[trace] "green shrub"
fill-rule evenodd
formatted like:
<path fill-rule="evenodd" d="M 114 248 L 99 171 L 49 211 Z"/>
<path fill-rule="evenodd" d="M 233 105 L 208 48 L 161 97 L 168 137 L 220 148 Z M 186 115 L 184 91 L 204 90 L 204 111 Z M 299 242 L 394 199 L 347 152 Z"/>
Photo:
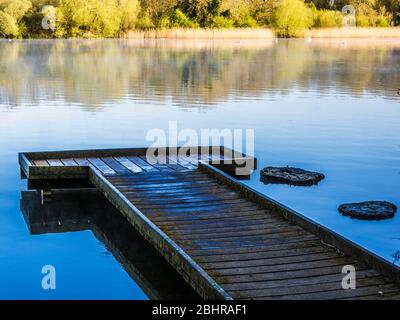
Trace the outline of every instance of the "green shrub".
<path fill-rule="evenodd" d="M 138 0 L 119 0 L 119 6 L 121 13 L 121 29 L 125 31 L 134 28 L 137 22 L 138 14 L 140 10 L 140 4 Z"/>
<path fill-rule="evenodd" d="M 119 34 L 122 19 L 122 15 L 117 0 L 63 0 L 59 8 L 61 21 L 57 24 L 67 32 L 67 36 L 78 37 L 113 37 Z"/>
<path fill-rule="evenodd" d="M 332 28 L 341 27 L 343 23 L 343 17 L 342 13 L 338 11 L 326 10 L 319 10 L 314 13 L 314 27 L 319 28 Z"/>
<path fill-rule="evenodd" d="M 180 9 L 176 9 L 172 18 L 172 26 L 176 27 L 193 28 L 197 28 L 198 26 L 198 24 L 194 22 L 183 13 Z"/>
<path fill-rule="evenodd" d="M 8 14 L 12 17 L 18 22 L 22 19 L 25 14 L 32 8 L 32 4 L 30 1 L 26 0 L 10 0 L 3 2 L 3 5 L 2 5 L 4 13 Z"/>
<path fill-rule="evenodd" d="M 135 26 L 139 29 L 150 29 L 155 27 L 155 26 L 147 11 L 144 13 L 140 14 L 138 18 Z"/>
<path fill-rule="evenodd" d="M 391 25 L 390 21 L 387 17 L 383 16 L 379 16 L 376 21 L 375 25 L 378 27 L 390 27 Z"/>
<path fill-rule="evenodd" d="M 17 37 L 19 34 L 19 30 L 17 22 L 12 16 L 7 13 L 3 12 L 5 11 L 0 11 L 0 35 L 3 37 Z"/>
<path fill-rule="evenodd" d="M 303 0 L 280 0 L 278 3 L 274 13 L 274 24 L 278 30 L 278 34 L 282 36 L 289 37 L 299 36 L 303 34 L 306 29 L 312 26 L 313 22 L 313 18 L 312 11 L 308 6 L 306 6 Z"/>
<path fill-rule="evenodd" d="M 242 16 L 236 21 L 235 22 L 235 26 L 244 28 L 246 27 L 253 28 L 258 26 L 258 24 L 256 20 L 249 14 L 248 15 Z"/>
<path fill-rule="evenodd" d="M 228 17 L 234 22 L 234 27 L 255 27 L 258 25 L 256 20 L 252 16 L 250 12 L 250 8 L 249 3 L 244 2 L 241 0 L 223 0 L 221 7 L 221 15 Z"/>
<path fill-rule="evenodd" d="M 365 15 L 357 15 L 356 18 L 356 23 L 357 27 L 371 27 L 372 25 L 372 24 L 369 17 Z"/>
<path fill-rule="evenodd" d="M 216 16 L 215 18 L 214 16 L 213 22 L 211 26 L 214 28 L 232 28 L 234 23 L 233 22 L 231 19 L 221 16 Z"/>

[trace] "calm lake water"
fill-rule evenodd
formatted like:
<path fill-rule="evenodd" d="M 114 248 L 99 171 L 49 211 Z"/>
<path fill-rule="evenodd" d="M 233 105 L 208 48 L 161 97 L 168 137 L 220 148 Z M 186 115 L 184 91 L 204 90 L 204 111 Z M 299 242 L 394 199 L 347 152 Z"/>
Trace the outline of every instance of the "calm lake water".
<path fill-rule="evenodd" d="M 400 206 L 400 94 L 400 41 L 391 40 L 379 41 L 327 41 L 285 40 L 266 42 L 226 41 L 222 42 L 178 41 L 61 40 L 57 41 L 0 41 L 0 298 L 66 299 L 70 298 L 123 299 L 147 299 L 159 293 L 161 297 L 190 296 L 190 291 L 158 257 L 154 252 L 148 257 L 146 244 L 122 222 L 112 208 L 102 211 L 95 194 L 86 196 L 93 201 L 84 206 L 78 195 L 61 195 L 46 207 L 40 207 L 36 193 L 23 193 L 27 182 L 20 180 L 17 152 L 28 151 L 147 146 L 146 133 L 153 128 L 167 129 L 169 120 L 177 121 L 179 129 L 192 128 L 199 132 L 203 128 L 255 129 L 255 154 L 259 161 L 259 169 L 267 165 L 296 166 L 325 173 L 327 178 L 316 187 L 296 187 L 261 184 L 258 171 L 245 183 L 391 261 L 395 252 L 400 251 L 400 214 L 387 221 L 357 221 L 338 215 L 337 208 L 340 203 L 369 200 L 388 200 Z M 43 290 L 41 286 L 43 265 L 55 265 L 57 272 L 57 290 Z M 48 225 L 33 224 L 36 215 L 48 217 Z M 71 224 L 62 229 L 57 222 L 60 217 L 71 218 Z M 128 230 L 125 238 L 114 230 Z M 22 211 L 31 215 L 26 224 Z M 110 216 L 115 226 L 103 220 Z M 133 247 L 124 247 L 127 238 Z"/>

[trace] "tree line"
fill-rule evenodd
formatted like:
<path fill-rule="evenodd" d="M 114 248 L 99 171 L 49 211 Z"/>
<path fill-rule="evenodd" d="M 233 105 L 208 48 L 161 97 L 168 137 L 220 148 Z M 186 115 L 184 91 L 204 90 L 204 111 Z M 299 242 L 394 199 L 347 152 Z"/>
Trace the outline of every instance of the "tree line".
<path fill-rule="evenodd" d="M 303 30 L 310 28 L 325 28 L 342 27 L 345 14 L 342 10 L 345 5 L 352 5 L 355 9 L 354 21 L 357 26 L 366 27 L 388 27 L 400 24 L 400 0 L 395 0 L 0 0 L 0 37 L 11 38 L 30 38 L 49 37 L 53 38 L 72 37 L 117 37 L 131 29 L 172 28 L 247 28 L 267 27 L 274 28 L 280 36 L 299 36 Z"/>

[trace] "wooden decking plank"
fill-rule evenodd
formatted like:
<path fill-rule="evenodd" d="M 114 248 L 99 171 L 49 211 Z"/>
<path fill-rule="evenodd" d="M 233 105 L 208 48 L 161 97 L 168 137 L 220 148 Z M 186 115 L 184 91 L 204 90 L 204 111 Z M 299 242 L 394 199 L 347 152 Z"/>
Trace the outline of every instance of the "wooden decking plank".
<path fill-rule="evenodd" d="M 176 236 L 179 240 L 183 240 L 196 239 L 194 240 L 202 239 L 219 240 L 230 239 L 240 237 L 253 236 L 271 234 L 275 234 L 277 235 L 283 233 L 288 234 L 286 233 L 292 232 L 297 229 L 291 227 L 283 226 L 282 225 L 277 227 L 261 227 L 261 225 L 258 229 L 246 230 L 236 230 L 229 232 L 211 232 L 207 235 L 206 233 L 196 234 L 190 233 L 186 233 L 182 234 L 179 230 L 175 232 Z"/>
<path fill-rule="evenodd" d="M 185 204 L 174 206 L 168 206 L 162 205 L 154 206 L 144 205 L 140 206 L 141 209 L 146 210 L 150 210 L 163 212 L 165 214 L 184 213 L 182 214 L 199 213 L 212 213 L 216 215 L 219 213 L 226 212 L 239 211 L 246 212 L 250 210 L 256 210 L 259 208 L 251 203 L 245 202 L 243 203 L 234 203 L 233 205 L 229 205 L 221 203 L 207 204 L 208 203 L 196 204 Z"/>
<path fill-rule="evenodd" d="M 316 275 L 304 277 L 293 278 L 275 279 L 263 281 L 235 282 L 237 283 L 225 283 L 224 288 L 229 292 L 249 292 L 256 291 L 276 288 L 289 287 L 305 286 L 326 283 L 337 282 L 341 283 L 344 275 L 340 272 L 336 272 L 320 275 Z M 356 265 L 357 279 L 372 278 L 379 278 L 384 280 L 380 274 L 375 271 L 371 270 L 367 270 Z"/>
<path fill-rule="evenodd" d="M 48 159 L 47 162 L 48 162 L 50 166 L 64 166 L 64 165 L 60 159 Z"/>
<path fill-rule="evenodd" d="M 371 295 L 376 295 L 376 298 L 380 298 L 385 296 L 385 294 L 396 293 L 400 289 L 393 285 L 390 284 L 386 285 L 378 285 L 363 287 L 353 290 L 345 290 L 341 289 L 329 291 L 324 291 L 312 293 L 298 294 L 289 295 L 273 296 L 266 296 L 254 298 L 256 299 L 287 300 L 327 300 L 347 298 L 353 297 L 353 298 L 366 296 Z"/>
<path fill-rule="evenodd" d="M 45 167 L 49 166 L 49 163 L 45 160 L 32 160 L 32 163 L 36 166 L 47 166 Z"/>
<path fill-rule="evenodd" d="M 216 239 L 198 239 L 184 240 L 180 239 L 174 234 L 177 241 L 182 244 L 190 246 L 216 247 L 222 247 L 232 245 L 244 245 L 246 244 L 251 245 L 261 243 L 264 241 L 268 242 L 273 240 L 278 241 L 294 239 L 297 241 L 301 241 L 309 235 L 298 232 L 299 233 L 291 232 L 286 232 L 288 233 L 276 234 L 250 235 L 249 236 L 235 237 L 227 238 L 222 240 Z"/>
<path fill-rule="evenodd" d="M 302 256 L 312 254 L 331 252 L 326 248 L 320 245 L 316 244 L 310 246 L 297 249 L 288 249 L 260 251 L 257 250 L 253 252 L 238 253 L 234 254 L 224 254 L 206 255 L 194 256 L 197 261 L 203 263 L 217 263 L 228 262 L 226 263 L 234 262 L 238 262 L 251 260 L 280 258 Z"/>
<path fill-rule="evenodd" d="M 137 156 L 128 156 L 127 158 L 145 171 L 148 172 L 160 172 L 160 170 L 153 166 L 148 163 L 141 158 Z"/>
<path fill-rule="evenodd" d="M 113 158 L 126 168 L 133 173 L 138 173 L 143 172 L 143 169 L 129 160 L 125 157 L 115 157 Z"/>
<path fill-rule="evenodd" d="M 237 254 L 252 254 L 264 252 L 279 252 L 283 250 L 297 249 L 301 249 L 321 245 L 320 241 L 315 238 L 311 238 L 298 243 L 291 241 L 287 242 L 283 242 L 267 243 L 252 247 L 225 248 L 214 249 L 196 248 L 186 248 L 185 250 L 192 256 L 197 259 L 199 257 L 211 257 L 215 256 L 217 258 L 221 256 L 234 256 Z"/>
<path fill-rule="evenodd" d="M 87 160 L 96 168 L 105 175 L 115 175 L 118 173 L 115 171 L 109 166 L 99 158 L 88 158 Z"/>
<path fill-rule="evenodd" d="M 187 168 L 183 163 L 179 163 L 178 160 L 177 156 L 167 156 L 167 161 L 166 165 L 167 165 L 173 169 L 177 171 L 182 171 L 193 170 L 193 168 Z"/>
<path fill-rule="evenodd" d="M 205 214 L 206 213 L 198 214 L 185 214 L 179 213 L 166 215 L 160 212 L 152 210 L 145 210 L 146 214 L 154 221 L 163 222 L 173 222 L 173 224 L 191 224 L 195 223 L 202 224 L 203 227 L 208 224 L 221 223 L 231 224 L 236 225 L 239 223 L 246 223 L 249 218 L 253 221 L 264 222 L 273 221 L 266 216 L 262 215 L 262 211 L 257 210 L 244 212 L 240 211 L 238 212 L 220 213 L 217 215 L 213 213 Z"/>
<path fill-rule="evenodd" d="M 216 192 L 220 191 L 217 186 L 210 186 L 208 185 L 190 188 L 190 187 L 163 188 L 161 189 L 155 188 L 148 190 L 144 189 L 140 190 L 139 189 L 135 189 L 128 185 L 122 185 L 117 187 L 116 188 L 125 194 L 138 194 L 142 193 L 146 197 L 162 194 L 172 197 L 175 195 L 195 195 L 208 194 L 212 194 L 212 192 Z"/>
<path fill-rule="evenodd" d="M 93 166 L 88 160 L 87 158 L 74 158 L 75 162 L 76 162 L 81 166 Z"/>
<path fill-rule="evenodd" d="M 217 209 L 224 209 L 228 210 L 233 208 L 236 210 L 241 209 L 245 210 L 249 208 L 253 209 L 257 209 L 257 207 L 239 199 L 233 200 L 222 202 L 223 201 L 204 202 L 192 202 L 176 203 L 172 204 L 168 202 L 156 205 L 151 205 L 152 202 L 146 203 L 135 203 L 142 209 L 149 209 L 162 210 L 166 213 L 171 212 L 175 212 L 179 211 L 190 212 L 194 209 L 206 209 L 206 211 Z"/>
<path fill-rule="evenodd" d="M 178 156 L 178 160 L 179 164 L 183 165 L 184 166 L 188 169 L 194 170 L 197 169 L 197 161 L 195 164 L 189 161 L 190 160 L 185 158 L 187 157 L 182 156 Z"/>
<path fill-rule="evenodd" d="M 233 290 L 228 292 L 240 299 L 245 299 L 263 297 L 273 297 L 286 296 L 290 297 L 302 294 L 313 294 L 331 291 L 345 291 L 342 287 L 342 279 L 343 275 L 336 277 L 335 281 L 328 282 L 308 283 L 303 285 L 274 287 L 262 289 L 248 290 L 240 290 L 240 292 Z M 350 296 L 356 296 L 361 294 L 357 292 L 360 288 L 371 287 L 377 287 L 379 288 L 387 286 L 382 277 L 366 278 L 357 278 L 356 289 L 350 289 Z M 366 293 L 362 292 L 363 296 Z"/>
<path fill-rule="evenodd" d="M 216 251 L 221 249 L 225 250 L 230 249 L 246 248 L 248 249 L 264 247 L 272 246 L 278 244 L 287 244 L 304 241 L 312 240 L 316 240 L 318 238 L 310 234 L 305 236 L 295 237 L 275 239 L 252 239 L 248 241 L 242 240 L 244 241 L 220 242 L 205 241 L 187 242 L 179 242 L 184 246 L 185 250 L 189 251 L 190 250 L 199 252 L 202 251 Z"/>
<path fill-rule="evenodd" d="M 240 243 L 240 241 L 247 242 L 252 240 L 257 241 L 267 240 L 274 239 L 279 239 L 297 237 L 301 237 L 305 235 L 305 234 L 299 231 L 295 232 L 282 232 L 280 233 L 276 232 L 266 233 L 267 232 L 261 233 L 233 236 L 222 238 L 215 237 L 211 236 L 208 238 L 201 238 L 201 239 L 182 237 L 176 231 L 174 234 L 175 239 L 180 242 L 195 243 L 195 244 L 202 243 L 206 243 L 210 244 L 211 243 L 221 245 L 228 243 Z"/>
<path fill-rule="evenodd" d="M 217 224 L 221 225 L 225 223 L 227 225 L 236 227 L 244 224 L 246 221 L 241 220 L 237 221 L 234 216 L 229 221 L 225 221 L 222 217 L 222 219 L 208 219 L 208 217 L 204 217 L 199 219 L 164 219 L 166 220 L 158 219 L 158 220 L 153 216 L 148 215 L 151 220 L 156 222 L 159 227 L 165 230 L 169 230 L 173 233 L 173 228 L 182 228 L 194 225 L 194 221 L 197 226 L 198 230 L 210 227 Z M 255 224 L 268 223 L 272 220 L 262 217 L 251 218 L 251 224 Z"/>
<path fill-rule="evenodd" d="M 140 157 L 143 161 L 156 168 L 162 172 L 175 172 L 175 170 L 165 164 L 158 163 L 158 159 L 154 157 L 140 156 Z"/>
<path fill-rule="evenodd" d="M 257 213 L 252 216 L 244 215 L 239 213 L 232 216 L 233 219 L 236 215 L 240 217 L 250 218 L 243 224 L 243 220 L 230 219 L 229 221 L 222 219 L 208 219 L 208 217 L 203 217 L 203 219 L 199 219 L 195 220 L 196 223 L 194 224 L 192 219 L 188 220 L 184 220 L 168 219 L 164 221 L 158 220 L 158 225 L 165 230 L 168 230 L 172 232 L 176 232 L 176 230 L 182 230 L 182 232 L 186 232 L 186 230 L 191 229 L 201 231 L 212 228 L 220 227 L 239 228 L 245 225 L 253 226 L 257 225 L 275 223 L 278 221 L 269 219 L 263 216 L 259 216 Z M 153 217 L 149 216 L 150 219 L 154 219 Z M 153 215 L 156 217 L 158 215 Z"/>
<path fill-rule="evenodd" d="M 128 175 L 132 173 L 132 172 L 112 157 L 103 157 L 100 159 L 116 172 L 119 174 L 117 175 L 112 176 L 112 177 L 116 177 L 120 175 Z"/>
<path fill-rule="evenodd" d="M 66 166 L 78 166 L 78 164 L 74 161 L 75 160 L 71 158 L 67 158 L 65 159 L 61 159 L 61 162 Z"/>
<path fill-rule="evenodd" d="M 120 182 L 115 182 L 114 185 L 118 188 L 128 188 L 133 190 L 137 190 L 139 191 L 148 189 L 153 190 L 157 187 L 157 190 L 170 190 L 186 188 L 185 189 L 204 187 L 220 187 L 217 183 L 210 181 L 175 182 L 166 183 L 161 181 L 156 183 L 152 182 L 148 183 L 136 183 L 128 181 L 122 181 Z"/>
<path fill-rule="evenodd" d="M 221 269 L 208 269 L 213 275 L 224 276 L 244 275 L 265 274 L 286 271 L 290 271 L 305 270 L 317 268 L 337 266 L 343 266 L 349 263 L 347 259 L 340 257 L 335 257 L 331 258 L 327 258 L 320 260 L 314 261 L 310 261 L 295 263 L 287 263 L 275 265 L 254 266 L 242 267 L 227 268 Z"/>
<path fill-rule="evenodd" d="M 284 228 L 290 226 L 283 221 L 274 221 L 270 222 L 260 222 L 245 224 L 238 224 L 234 225 L 226 226 L 224 224 L 216 226 L 208 226 L 203 228 L 195 225 L 193 226 L 181 227 L 173 227 L 169 228 L 169 230 L 177 232 L 182 235 L 203 235 L 205 236 L 215 234 L 220 234 L 237 232 L 252 231 L 256 231 L 262 229 L 264 230 Z"/>
<path fill-rule="evenodd" d="M 131 201 L 135 201 L 135 204 L 143 206 L 147 205 L 151 205 L 155 203 L 159 203 L 162 201 L 163 205 L 169 205 L 171 206 L 176 205 L 180 205 L 201 204 L 206 203 L 210 204 L 217 203 L 223 203 L 227 205 L 237 203 L 242 203 L 246 201 L 245 199 L 234 197 L 236 196 L 218 197 L 184 197 L 164 198 L 150 197 L 142 198 L 139 196 L 137 197 L 130 197 Z"/>
<path fill-rule="evenodd" d="M 339 263 L 338 265 L 330 266 L 318 267 L 320 268 L 315 267 L 307 269 L 300 269 L 285 271 L 275 272 L 261 273 L 247 274 L 225 275 L 214 275 L 213 277 L 216 281 L 222 285 L 226 283 L 256 282 L 278 280 L 290 279 L 301 278 L 334 274 L 341 274 L 343 264 Z"/>
<path fill-rule="evenodd" d="M 225 269 L 240 268 L 261 267 L 265 266 L 280 265 L 298 263 L 316 261 L 324 260 L 329 259 L 338 258 L 337 253 L 333 252 L 328 252 L 324 252 L 316 253 L 293 256 L 287 257 L 289 256 L 270 258 L 251 258 L 247 260 L 235 261 L 227 262 L 227 261 L 208 263 L 202 263 L 202 267 L 206 270 L 214 270 Z"/>

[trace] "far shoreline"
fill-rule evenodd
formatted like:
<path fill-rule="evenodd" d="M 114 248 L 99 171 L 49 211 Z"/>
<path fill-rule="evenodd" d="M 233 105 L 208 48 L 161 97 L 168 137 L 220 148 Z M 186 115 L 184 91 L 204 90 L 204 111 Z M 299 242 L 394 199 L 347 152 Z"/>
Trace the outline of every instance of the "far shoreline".
<path fill-rule="evenodd" d="M 121 34 L 117 37 L 112 38 L 94 37 L 90 35 L 81 37 L 63 38 L 50 37 L 42 36 L 26 38 L 0 38 L 0 40 L 7 41 L 29 40 L 84 39 L 147 39 L 190 40 L 262 40 L 285 39 L 316 39 L 320 40 L 327 39 L 371 39 L 400 40 L 400 27 L 353 27 L 351 28 L 332 28 L 310 29 L 304 30 L 301 36 L 287 38 L 278 36 L 276 30 L 269 28 L 238 28 L 222 29 L 200 28 L 182 28 L 160 29 L 148 29 L 144 30 L 138 29 L 130 30 Z"/>

